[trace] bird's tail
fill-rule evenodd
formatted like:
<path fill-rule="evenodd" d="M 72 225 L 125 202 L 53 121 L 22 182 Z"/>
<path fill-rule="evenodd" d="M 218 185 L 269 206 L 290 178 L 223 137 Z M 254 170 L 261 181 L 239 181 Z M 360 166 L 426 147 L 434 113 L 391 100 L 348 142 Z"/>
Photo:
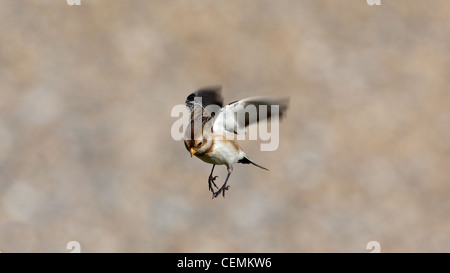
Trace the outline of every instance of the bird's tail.
<path fill-rule="evenodd" d="M 269 171 L 268 169 L 258 164 L 253 161 L 252 161 L 246 154 L 243 158 L 238 161 L 238 163 L 247 164 L 252 164 L 262 169 Z"/>

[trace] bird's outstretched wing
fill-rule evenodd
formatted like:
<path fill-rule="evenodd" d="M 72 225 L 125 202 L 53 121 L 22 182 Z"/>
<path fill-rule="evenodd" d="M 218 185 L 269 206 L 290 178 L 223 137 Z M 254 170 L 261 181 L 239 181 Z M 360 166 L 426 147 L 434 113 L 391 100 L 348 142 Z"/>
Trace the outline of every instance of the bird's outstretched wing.
<path fill-rule="evenodd" d="M 223 98 L 221 94 L 221 86 L 214 86 L 202 88 L 190 94 L 187 98 L 185 103 L 187 107 L 190 111 L 190 119 L 189 126 L 185 133 L 185 139 L 200 139 L 203 135 L 204 130 L 212 131 L 213 122 L 216 115 L 221 109 L 223 104 Z"/>
<path fill-rule="evenodd" d="M 260 97 L 252 97 L 232 102 L 221 109 L 214 120 L 213 131 L 216 132 L 229 132 L 239 134 L 246 134 L 246 127 L 261 120 L 270 118 L 277 113 L 280 120 L 286 112 L 288 106 L 289 100 L 288 98 Z M 278 111 L 272 111 L 278 109 Z"/>

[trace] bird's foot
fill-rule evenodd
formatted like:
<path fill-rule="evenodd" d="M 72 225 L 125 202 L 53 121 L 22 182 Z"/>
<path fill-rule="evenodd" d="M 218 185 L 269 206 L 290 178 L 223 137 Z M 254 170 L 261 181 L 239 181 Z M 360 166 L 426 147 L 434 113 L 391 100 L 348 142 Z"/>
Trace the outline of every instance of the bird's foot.
<path fill-rule="evenodd" d="M 214 190 L 213 185 L 217 190 L 218 188 L 216 184 L 215 181 L 218 176 L 214 176 L 214 177 L 211 175 L 210 174 L 208 181 L 209 190 L 213 193 L 214 193 Z"/>
<path fill-rule="evenodd" d="M 213 193 L 212 199 L 216 198 L 217 197 L 222 193 L 222 196 L 225 197 L 225 192 L 227 189 L 228 191 L 230 186 L 225 183 L 218 191 L 214 192 Z"/>

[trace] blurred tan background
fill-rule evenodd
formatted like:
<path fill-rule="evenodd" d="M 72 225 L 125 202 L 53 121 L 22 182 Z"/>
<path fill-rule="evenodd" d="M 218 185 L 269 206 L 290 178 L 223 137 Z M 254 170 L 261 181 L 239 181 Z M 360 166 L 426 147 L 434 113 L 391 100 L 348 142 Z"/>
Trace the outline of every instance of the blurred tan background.
<path fill-rule="evenodd" d="M 67 241 L 79 241 L 83 252 L 368 252 L 365 245 L 374 239 L 380 243 L 382 252 L 441 252 L 450 250 L 450 76 L 450 1 L 381 0 L 382 6 L 368 6 L 365 0 L 281 0 L 206 1 L 201 0 L 149 1 L 81 0 L 81 6 L 70 6 L 63 0 L 8 1 L 0 0 L 0 252 L 67 252 Z M 189 155 L 182 142 L 171 139 L 170 128 L 177 119 L 170 116 L 172 106 L 184 103 L 186 96 L 198 87 L 222 83 L 225 102 L 256 95 L 276 94 L 291 97 L 287 118 L 280 125 L 280 146 L 276 152 L 259 152 L 259 142 L 243 142 L 247 153 L 271 172 L 247 165 L 235 165 L 226 198 L 211 199 L 206 182 L 211 166 Z M 226 177 L 224 166 L 217 168 L 220 182 Z"/>

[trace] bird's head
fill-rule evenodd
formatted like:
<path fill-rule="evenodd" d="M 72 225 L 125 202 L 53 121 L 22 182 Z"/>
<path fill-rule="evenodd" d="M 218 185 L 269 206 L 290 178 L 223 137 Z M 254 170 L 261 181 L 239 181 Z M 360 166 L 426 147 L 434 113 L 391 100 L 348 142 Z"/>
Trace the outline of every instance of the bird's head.
<path fill-rule="evenodd" d="M 212 135 L 210 131 L 211 130 L 204 130 L 200 129 L 195 131 L 192 127 L 187 129 L 185 135 L 184 142 L 186 149 L 190 152 L 191 156 L 191 158 L 194 154 L 198 156 L 203 154 L 208 151 L 211 147 L 212 143 Z"/>
<path fill-rule="evenodd" d="M 192 158 L 193 154 L 197 155 L 202 155 L 209 150 L 212 144 L 212 140 L 208 140 L 207 138 L 201 138 L 203 139 L 199 139 L 185 140 L 184 143 L 186 148 L 190 153 Z"/>

